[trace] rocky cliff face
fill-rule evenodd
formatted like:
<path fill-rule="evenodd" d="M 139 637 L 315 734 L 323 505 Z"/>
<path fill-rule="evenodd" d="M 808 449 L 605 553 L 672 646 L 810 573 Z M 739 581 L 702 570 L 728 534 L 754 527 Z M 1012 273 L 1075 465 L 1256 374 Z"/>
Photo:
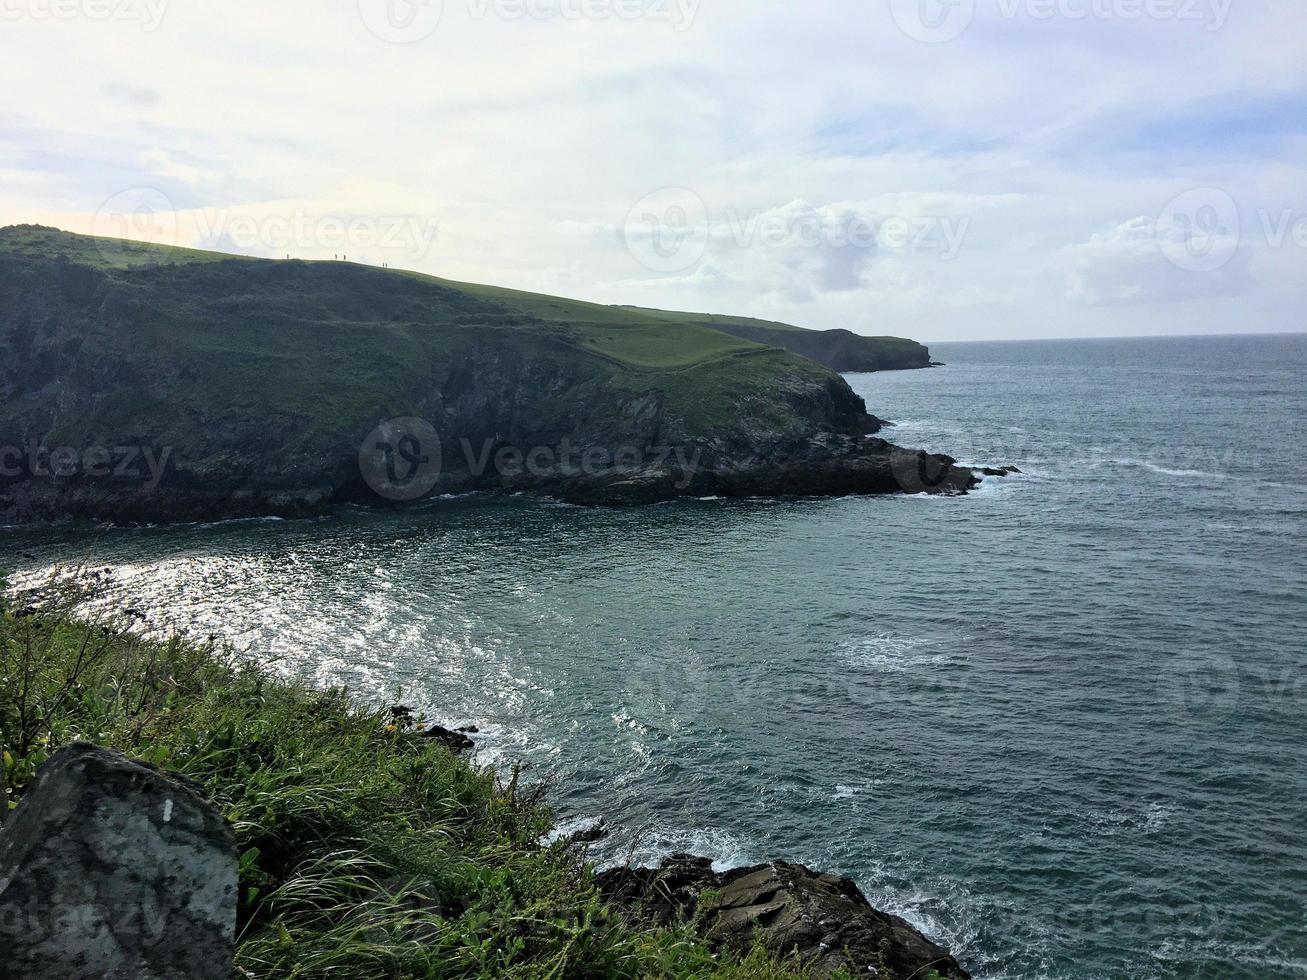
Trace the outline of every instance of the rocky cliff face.
<path fill-rule="evenodd" d="M 782 351 L 753 348 L 661 370 L 630 364 L 585 347 L 563 326 L 536 321 L 464 292 L 363 267 L 242 261 L 115 271 L 0 252 L 0 522 L 76 516 L 127 521 L 193 520 L 265 514 L 304 515 L 341 502 L 395 504 L 439 493 L 478 490 L 535 491 L 589 504 L 639 503 L 682 495 L 829 494 L 967 491 L 975 479 L 947 458 L 902 451 L 872 436 L 881 426 L 841 378 Z"/>
<path fill-rule="evenodd" d="M 238 866 L 232 830 L 194 786 L 176 774 L 166 773 L 89 744 L 79 743 L 60 750 L 47 762 L 0 834 L 0 976 L 33 980 L 89 980 L 106 977 L 139 980 L 226 980 L 231 974 L 236 915 Z"/>
<path fill-rule="evenodd" d="M 598 876 L 599 887 L 614 903 L 631 911 L 639 919 L 659 927 L 694 921 L 709 941 L 746 953 L 756 942 L 778 954 L 794 953 L 812 965 L 815 976 L 829 976 L 837 971 L 884 980 L 966 980 L 970 976 L 947 951 L 923 935 L 902 918 L 875 910 L 852 881 L 782 861 L 715 874 L 708 859 L 677 854 L 659 868 L 613 869 Z"/>

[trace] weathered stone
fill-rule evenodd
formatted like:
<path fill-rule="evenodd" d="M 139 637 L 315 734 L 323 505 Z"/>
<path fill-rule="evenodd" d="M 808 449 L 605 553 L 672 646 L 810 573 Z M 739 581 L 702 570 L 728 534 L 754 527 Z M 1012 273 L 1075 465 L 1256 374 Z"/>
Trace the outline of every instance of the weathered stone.
<path fill-rule="evenodd" d="M 423 733 L 424 737 L 442 744 L 452 752 L 456 753 L 475 748 L 475 742 L 460 731 L 452 731 L 435 723 Z"/>
<path fill-rule="evenodd" d="M 42 768 L 0 834 L 0 977 L 33 980 L 79 980 L 93 978 L 120 980 L 227 980 L 232 970 L 238 867 L 231 829 L 188 779 L 130 760 L 117 753 L 80 742 L 56 753 Z"/>
<path fill-rule="evenodd" d="M 779 862 L 719 874 L 712 871 L 710 860 L 677 854 L 658 869 L 616 869 L 599 875 L 599 887 L 614 902 L 632 909 L 650 924 L 662 926 L 696 919 L 708 941 L 744 952 L 757 943 L 777 954 L 795 954 L 811 964 L 816 975 L 825 977 L 839 969 L 880 980 L 924 980 L 934 973 L 949 980 L 967 980 L 969 975 L 946 950 L 929 940 L 904 919 L 873 908 L 852 880 L 815 872 L 802 866 Z"/>

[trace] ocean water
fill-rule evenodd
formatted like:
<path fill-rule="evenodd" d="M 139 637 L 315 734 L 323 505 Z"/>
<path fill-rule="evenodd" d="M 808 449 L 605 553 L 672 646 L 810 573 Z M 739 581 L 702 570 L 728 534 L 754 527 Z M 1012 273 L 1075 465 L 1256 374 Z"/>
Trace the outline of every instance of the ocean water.
<path fill-rule="evenodd" d="M 483 762 L 527 761 L 532 775 L 557 779 L 553 800 L 569 827 L 603 815 L 614 832 L 596 853 L 609 862 L 691 849 L 730 865 L 782 857 L 853 876 L 871 899 L 942 939 L 978 977 L 1293 977 L 1307 972 L 1307 336 L 943 345 L 934 351 L 949 366 L 932 371 L 849 376 L 874 412 L 899 422 L 892 438 L 976 463 L 1020 465 L 1023 477 L 987 481 L 974 496 L 788 501 L 685 501 L 638 510 L 596 511 L 525 499 L 446 499 L 400 515 L 353 510 L 310 522 L 255 521 L 172 529 L 0 531 L 20 586 L 61 562 L 114 568 L 113 600 L 129 597 L 156 625 L 224 636 L 287 672 L 420 706 L 447 723 L 477 723 Z"/>

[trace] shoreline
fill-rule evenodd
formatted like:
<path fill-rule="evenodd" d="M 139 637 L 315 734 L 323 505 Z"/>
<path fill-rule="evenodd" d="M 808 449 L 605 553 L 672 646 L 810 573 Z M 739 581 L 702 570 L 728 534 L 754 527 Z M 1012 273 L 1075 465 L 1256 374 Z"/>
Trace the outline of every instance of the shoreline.
<path fill-rule="evenodd" d="M 29 666 L 32 686 L 58 689 L 72 672 L 77 694 L 56 717 L 2 731 L 7 792 L 20 801 L 48 758 L 95 732 L 94 742 L 189 781 L 224 815 L 240 854 L 237 965 L 251 976 L 280 976 L 308 955 L 327 955 L 352 977 L 394 976 L 394 957 L 441 956 L 449 938 L 428 949 L 412 937 L 446 935 L 460 942 L 505 941 L 492 922 L 475 911 L 490 901 L 512 915 L 524 914 L 526 899 L 490 887 L 505 862 L 560 918 L 556 952 L 566 957 L 605 956 L 608 944 L 624 943 L 626 968 L 598 970 L 614 977 L 696 974 L 711 962 L 714 977 L 747 979 L 830 976 L 842 969 L 887 980 L 966 980 L 968 974 L 944 951 L 899 917 L 876 911 L 851 881 L 780 861 L 717 874 L 707 859 L 676 857 L 659 868 L 598 870 L 575 837 L 542 842 L 560 823 L 543 796 L 549 785 L 520 782 L 520 766 L 482 768 L 458 754 L 470 747 L 466 735 L 434 725 L 406 708 L 374 709 L 347 693 L 280 679 L 212 644 L 151 641 L 132 634 L 130 611 L 73 620 L 70 607 L 12 611 L 6 602 L 0 628 L 6 642 L 41 643 L 47 654 Z M 375 865 L 377 895 L 350 898 L 328 919 L 297 898 L 299 868 L 322 868 L 345 842 Z M 338 921 L 380 915 L 381 919 L 340 947 L 314 953 L 324 943 L 335 944 Z M 404 897 L 390 918 L 388 890 L 427 895 L 416 908 Z M 676 906 L 666 910 L 659 897 L 670 880 L 676 880 Z M 545 954 L 524 946 L 513 954 L 524 967 Z M 0 692 L 0 716 L 11 710 L 13 691 Z M 581 949 L 562 940 L 595 929 Z M 125 707 L 138 701 L 153 708 L 141 719 Z M 452 861 L 465 869 L 453 878 L 438 870 Z M 0 915 L 0 932 L 23 916 Z M 132 692 L 128 701 L 103 696 L 112 690 Z M 304 778 L 317 788 L 306 798 Z"/>
<path fill-rule="evenodd" d="M 152 497 L 143 498 L 136 491 L 117 498 L 74 484 L 60 485 L 52 494 L 24 494 L 16 504 L 11 493 L 0 530 L 48 527 L 84 523 L 113 528 L 208 526 L 240 522 L 310 521 L 328 518 L 344 510 L 357 509 L 379 513 L 420 511 L 445 501 L 471 498 L 506 499 L 518 497 L 582 507 L 625 509 L 689 500 L 783 500 L 908 495 L 967 496 L 988 477 L 1002 477 L 1021 473 L 1016 467 L 960 464 L 950 456 L 883 444 L 889 449 L 879 458 L 836 459 L 828 465 L 796 463 L 755 472 L 723 471 L 709 473 L 680 488 L 667 473 L 619 474 L 623 479 L 504 481 L 492 486 L 456 482 L 437 493 L 408 502 L 390 502 L 315 491 L 277 493 L 234 501 L 231 495 L 196 495 L 164 487 Z"/>

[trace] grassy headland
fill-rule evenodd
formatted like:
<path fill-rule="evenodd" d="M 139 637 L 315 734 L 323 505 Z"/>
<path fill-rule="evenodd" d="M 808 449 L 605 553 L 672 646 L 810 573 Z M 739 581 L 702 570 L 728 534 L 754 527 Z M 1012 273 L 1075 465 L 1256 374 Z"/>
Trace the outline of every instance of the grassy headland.
<path fill-rule="evenodd" d="M 865 439 L 881 426 L 842 377 L 808 357 L 721 331 L 718 321 L 587 303 L 340 262 L 253 259 L 19 226 L 0 230 L 0 455 L 0 521 L 69 517 L 156 522 L 315 514 L 341 502 L 390 503 L 360 461 L 362 452 L 396 447 L 373 436 L 380 424 L 419 418 L 426 445 L 409 460 L 438 460 L 433 480 L 409 497 L 464 491 L 540 492 L 583 503 L 643 503 L 677 496 L 882 493 L 922 489 L 891 457 L 895 447 Z M 510 450 L 523 457 L 540 448 L 550 462 L 537 469 L 475 463 Z M 153 480 L 132 479 L 141 471 L 107 464 L 133 454 L 166 461 Z M 973 479 L 944 460 L 932 489 L 963 493 Z M 563 446 L 595 450 L 598 466 L 578 473 Z M 782 329 L 784 336 L 826 343 L 824 333 Z M 41 455 L 63 449 L 58 462 Z"/>
<path fill-rule="evenodd" d="M 355 416 L 404 410 L 403 397 L 474 345 L 497 345 L 525 357 L 571 361 L 635 392 L 653 385 L 685 398 L 684 410 L 692 426 L 707 427 L 732 408 L 729 398 L 715 399 L 713 393 L 743 383 L 762 386 L 795 372 L 821 378 L 821 369 L 781 352 L 698 325 L 626 309 L 341 262 L 284 262 L 151 244 L 96 238 L 29 226 L 0 229 L 0 258 L 9 277 L 47 277 L 65 300 L 95 300 L 101 304 L 76 335 L 81 344 L 130 368 L 166 361 L 184 385 L 170 386 L 166 375 L 154 378 L 159 393 L 185 413 L 206 411 L 233 398 L 269 415 L 289 412 L 327 430 Z M 39 306 L 26 318 L 34 323 L 15 337 L 21 347 L 41 340 Z"/>
<path fill-rule="evenodd" d="M 929 349 L 916 341 L 890 336 L 866 336 L 844 329 L 816 330 L 801 328 L 787 323 L 737 316 L 672 312 L 657 310 L 637 310 L 665 320 L 704 327 L 756 343 L 778 347 L 811 359 L 835 371 L 849 373 L 920 369 L 932 366 Z"/>

